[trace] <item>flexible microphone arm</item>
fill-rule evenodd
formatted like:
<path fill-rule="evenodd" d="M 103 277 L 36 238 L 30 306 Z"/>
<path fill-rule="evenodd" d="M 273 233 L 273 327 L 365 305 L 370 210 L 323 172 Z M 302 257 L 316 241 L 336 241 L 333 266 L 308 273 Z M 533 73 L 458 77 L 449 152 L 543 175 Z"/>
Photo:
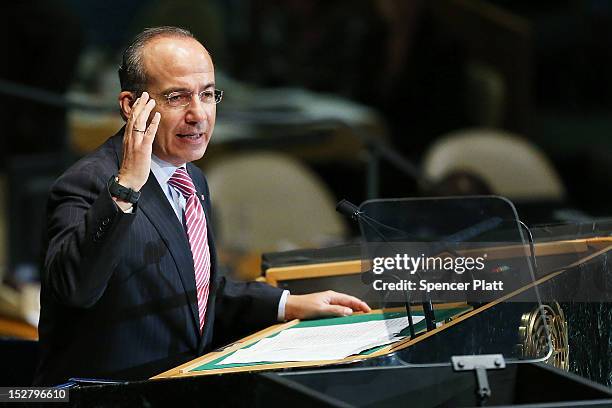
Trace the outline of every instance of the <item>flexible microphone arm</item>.
<path fill-rule="evenodd" d="M 358 207 L 354 204 L 343 198 L 336 206 L 336 210 L 342 214 L 357 222 L 361 220 L 367 223 L 369 227 L 373 229 L 385 242 L 388 242 L 387 238 L 372 224 L 373 219 L 360 211 Z M 425 300 L 422 304 L 426 326 L 428 331 L 432 330 L 436 328 L 435 317 L 431 300 Z M 405 299 L 405 309 L 408 320 L 411 339 L 412 338 L 416 337 L 410 305 L 410 297 L 408 292 L 404 289 Z M 386 226 L 386 225 L 376 221 L 376 223 L 382 226 Z M 398 278 L 397 276 L 393 275 L 391 277 Z"/>

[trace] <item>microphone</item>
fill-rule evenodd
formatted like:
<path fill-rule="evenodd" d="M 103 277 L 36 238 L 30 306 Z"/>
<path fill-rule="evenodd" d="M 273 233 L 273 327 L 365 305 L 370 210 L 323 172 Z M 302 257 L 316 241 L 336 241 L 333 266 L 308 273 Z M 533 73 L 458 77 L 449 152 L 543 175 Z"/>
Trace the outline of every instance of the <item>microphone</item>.
<path fill-rule="evenodd" d="M 336 211 L 352 219 L 353 221 L 358 222 L 362 219 L 386 242 L 388 241 L 384 234 L 381 233 L 372 223 L 378 224 L 396 231 L 399 231 L 392 227 L 382 224 L 361 212 L 357 206 L 345 199 L 343 199 L 336 205 Z M 433 314 L 432 306 L 430 300 L 429 304 L 423 303 L 424 314 L 426 320 L 427 330 L 432 330 L 435 326 L 435 318 Z M 416 337 L 408 293 L 404 291 L 406 296 L 405 305 L 406 313 L 409 325 L 410 337 L 412 339 Z M 361 279 L 364 284 L 369 285 L 375 280 L 372 272 L 367 272 L 362 274 Z M 390 275 L 399 281 L 399 277 L 394 274 Z"/>
<path fill-rule="evenodd" d="M 336 211 L 356 222 L 359 223 L 360 219 L 363 219 L 375 233 L 387 243 L 387 237 L 383 234 L 375 227 L 371 225 L 371 221 L 375 221 L 361 212 L 357 206 L 346 199 L 343 199 L 337 203 L 336 207 Z M 370 285 L 374 280 L 374 275 L 370 272 L 364 272 L 361 277 L 361 281 L 366 285 Z"/>
<path fill-rule="evenodd" d="M 358 221 L 361 214 L 358 207 L 354 204 L 345 199 L 343 199 L 337 203 L 336 207 L 336 211 L 354 220 L 354 221 Z"/>

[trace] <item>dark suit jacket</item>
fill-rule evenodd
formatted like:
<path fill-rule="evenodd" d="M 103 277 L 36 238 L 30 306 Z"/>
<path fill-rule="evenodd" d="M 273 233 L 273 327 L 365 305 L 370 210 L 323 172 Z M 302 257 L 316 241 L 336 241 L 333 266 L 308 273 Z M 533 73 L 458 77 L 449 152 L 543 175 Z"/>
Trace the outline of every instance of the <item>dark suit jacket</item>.
<path fill-rule="evenodd" d="M 147 378 L 201 355 L 215 344 L 241 335 L 276 322 L 281 290 L 260 283 L 239 283 L 218 276 L 213 235 L 211 229 L 211 203 L 206 181 L 200 170 L 191 164 L 186 165 L 200 196 L 204 195 L 203 204 L 207 219 L 211 259 L 211 283 L 204 330 L 201 336 L 198 327 L 198 314 L 193 261 L 186 233 L 153 174 L 141 190 L 141 196 L 133 214 L 126 214 L 117 208 L 108 191 L 107 184 L 110 177 L 118 172 L 121 160 L 123 132 L 121 131 L 98 149 L 75 164 L 58 179 L 51 189 L 47 210 L 48 243 L 43 274 L 41 278 L 41 314 L 39 326 L 41 357 L 35 384 L 58 384 L 72 377 L 88 377 L 131 380 Z"/>

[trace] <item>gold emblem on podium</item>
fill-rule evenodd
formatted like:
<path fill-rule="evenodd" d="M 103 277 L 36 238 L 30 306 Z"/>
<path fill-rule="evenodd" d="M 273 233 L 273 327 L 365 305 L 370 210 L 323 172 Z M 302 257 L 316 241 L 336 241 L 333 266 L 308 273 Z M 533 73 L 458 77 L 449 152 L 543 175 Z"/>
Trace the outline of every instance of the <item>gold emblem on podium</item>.
<path fill-rule="evenodd" d="M 519 328 L 519 335 L 518 354 L 520 358 L 525 359 L 548 357 L 544 362 L 561 369 L 569 371 L 569 348 L 568 325 L 561 307 L 556 301 L 541 307 L 543 318 L 541 318 L 538 308 L 523 314 Z M 552 345 L 552 353 L 548 355 L 548 349 L 547 332 L 549 332 Z"/>

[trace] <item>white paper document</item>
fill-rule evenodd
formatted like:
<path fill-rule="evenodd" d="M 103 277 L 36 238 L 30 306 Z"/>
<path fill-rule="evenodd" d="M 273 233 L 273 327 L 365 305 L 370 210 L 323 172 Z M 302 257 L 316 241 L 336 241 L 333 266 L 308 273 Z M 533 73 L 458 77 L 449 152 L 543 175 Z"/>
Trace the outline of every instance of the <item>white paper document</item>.
<path fill-rule="evenodd" d="M 283 331 L 276 336 L 263 339 L 250 347 L 239 350 L 218 363 L 218 365 L 242 363 L 296 361 L 329 360 L 340 359 L 363 351 L 371 348 L 391 343 L 401 339 L 398 335 L 409 324 L 406 317 L 391 319 L 345 324 L 300 328 L 291 328 Z M 417 323 L 424 319 L 422 316 L 413 317 L 413 324 Z"/>

